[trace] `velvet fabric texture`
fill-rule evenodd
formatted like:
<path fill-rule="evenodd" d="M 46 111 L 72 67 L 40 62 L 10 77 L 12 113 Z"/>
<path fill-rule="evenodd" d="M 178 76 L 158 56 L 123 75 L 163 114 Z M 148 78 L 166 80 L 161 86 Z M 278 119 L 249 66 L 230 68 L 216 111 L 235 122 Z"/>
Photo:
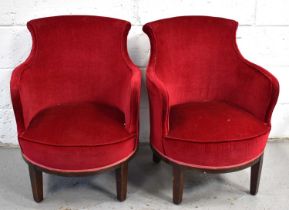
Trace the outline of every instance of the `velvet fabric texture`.
<path fill-rule="evenodd" d="M 154 21 L 145 25 L 143 29 L 149 36 L 151 44 L 151 54 L 147 72 L 147 85 L 150 103 L 151 146 L 161 155 L 174 162 L 193 167 L 208 169 L 223 169 L 243 165 L 257 158 L 263 153 L 271 126 L 270 122 L 272 113 L 278 97 L 279 89 L 278 82 L 275 77 L 263 68 L 248 61 L 240 54 L 236 42 L 236 33 L 238 22 L 229 19 L 201 16 L 184 16 Z"/>
<path fill-rule="evenodd" d="M 31 20 L 27 25 L 32 35 L 33 43 L 32 50 L 28 59 L 13 71 L 11 82 L 11 94 L 17 125 L 19 141 L 23 155 L 27 160 L 42 167 L 58 171 L 82 171 L 95 170 L 116 164 L 129 158 L 136 150 L 138 138 L 138 118 L 141 76 L 140 72 L 128 57 L 126 44 L 130 23 L 126 21 L 111 18 L 92 16 L 59 16 Z"/>

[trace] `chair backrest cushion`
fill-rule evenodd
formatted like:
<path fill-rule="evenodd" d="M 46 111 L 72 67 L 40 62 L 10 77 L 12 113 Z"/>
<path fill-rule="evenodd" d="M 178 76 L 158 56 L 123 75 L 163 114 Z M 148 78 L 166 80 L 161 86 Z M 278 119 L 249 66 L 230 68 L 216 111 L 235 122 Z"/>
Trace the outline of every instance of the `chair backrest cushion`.
<path fill-rule="evenodd" d="M 232 89 L 238 82 L 239 74 L 243 74 L 239 70 L 240 63 L 236 53 L 235 44 L 235 36 L 238 23 L 235 21 L 227 19 L 203 16 L 185 16 L 165 19 L 149 23 L 144 26 L 144 31 L 149 34 L 152 46 L 152 53 L 149 65 L 154 67 L 153 69 L 165 85 L 169 93 L 171 105 L 184 103 L 192 101 L 221 100 L 232 94 Z"/>
<path fill-rule="evenodd" d="M 28 28 L 32 34 L 33 44 L 29 64 L 21 76 L 21 82 L 20 95 L 23 106 L 24 119 L 26 126 L 34 115 L 41 110 L 51 106 L 66 103 L 71 103 L 83 101 L 93 101 L 110 105 L 115 105 L 122 111 L 125 105 L 119 93 L 125 91 L 130 87 L 130 71 L 123 57 L 126 52 L 126 40 L 127 34 L 130 28 L 130 23 L 126 21 L 111 18 L 92 16 L 58 16 L 33 20 L 28 23 Z"/>

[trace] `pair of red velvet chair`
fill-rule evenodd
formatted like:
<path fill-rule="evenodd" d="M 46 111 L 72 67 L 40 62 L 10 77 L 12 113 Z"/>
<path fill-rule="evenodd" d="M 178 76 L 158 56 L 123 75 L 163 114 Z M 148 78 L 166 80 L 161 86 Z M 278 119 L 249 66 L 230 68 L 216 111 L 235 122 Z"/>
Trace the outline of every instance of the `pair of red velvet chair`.
<path fill-rule="evenodd" d="M 117 197 L 121 202 L 126 197 L 128 162 L 136 151 L 138 142 L 139 106 L 141 75 L 136 66 L 130 61 L 126 47 L 127 35 L 130 28 L 130 22 L 110 18 L 89 16 L 61 16 L 32 20 L 27 24 L 33 39 L 33 46 L 29 58 L 14 70 L 11 81 L 11 94 L 17 125 L 19 142 L 24 160 L 28 163 L 34 200 L 39 202 L 43 199 L 42 180 L 42 171 L 65 176 L 82 176 L 110 169 L 116 169 Z M 180 203 L 182 199 L 183 183 L 183 172 L 185 168 L 196 169 L 209 172 L 225 172 L 239 170 L 251 165 L 251 194 L 257 193 L 261 170 L 263 153 L 270 129 L 270 118 L 278 96 L 278 82 L 272 75 L 260 67 L 244 59 L 239 52 L 235 40 L 237 22 L 221 18 L 194 16 L 190 17 L 179 17 L 161 20 L 146 24 L 143 28 L 151 40 L 151 55 L 147 71 L 147 84 L 150 106 L 151 144 L 153 151 L 153 160 L 158 163 L 162 159 L 173 165 L 173 203 Z"/>

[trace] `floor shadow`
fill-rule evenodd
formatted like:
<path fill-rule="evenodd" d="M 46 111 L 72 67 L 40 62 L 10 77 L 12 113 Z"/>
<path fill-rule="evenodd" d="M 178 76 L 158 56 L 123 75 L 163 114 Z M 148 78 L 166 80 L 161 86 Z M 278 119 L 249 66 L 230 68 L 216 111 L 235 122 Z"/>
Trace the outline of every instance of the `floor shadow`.
<path fill-rule="evenodd" d="M 107 183 L 113 183 L 114 185 L 115 180 L 110 173 L 111 172 L 105 172 L 107 173 L 92 175 L 93 176 L 77 177 L 63 177 L 55 175 L 48 174 L 46 177 L 47 185 L 46 183 L 47 189 L 47 193 L 50 194 L 54 194 L 58 192 L 72 190 L 72 191 L 76 191 L 82 188 L 88 189 L 92 192 L 101 193 L 111 199 L 116 199 L 115 185 L 111 186 L 112 185 Z"/>
<path fill-rule="evenodd" d="M 131 161 L 130 165 L 129 176 L 129 184 L 134 187 L 143 191 L 149 195 L 155 196 L 168 201 L 171 202 L 172 198 L 172 166 L 162 161 L 158 165 L 152 161 L 152 152 L 149 146 L 145 144 L 141 146 L 138 153 L 135 158 Z M 208 197 L 214 197 L 218 195 L 218 189 L 229 193 L 230 190 L 235 190 L 236 193 L 241 192 L 248 192 L 249 180 L 248 176 L 248 186 L 244 186 L 239 184 L 235 182 L 236 178 L 235 177 L 233 181 L 229 178 L 232 176 L 239 176 L 238 172 L 231 173 L 229 176 L 226 174 L 213 174 L 203 173 L 199 171 L 195 170 L 185 170 L 184 175 L 185 182 L 184 187 L 184 194 L 194 195 L 190 200 L 190 202 L 197 200 L 204 199 L 208 199 Z M 211 184 L 213 190 L 214 188 L 216 192 L 207 192 L 203 190 L 205 189 L 206 191 Z"/>

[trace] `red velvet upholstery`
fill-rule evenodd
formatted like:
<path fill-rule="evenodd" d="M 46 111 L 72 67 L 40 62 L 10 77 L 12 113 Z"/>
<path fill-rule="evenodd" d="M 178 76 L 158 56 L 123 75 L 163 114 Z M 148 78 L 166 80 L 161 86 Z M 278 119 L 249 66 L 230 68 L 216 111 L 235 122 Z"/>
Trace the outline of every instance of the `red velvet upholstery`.
<path fill-rule="evenodd" d="M 217 169 L 228 168 L 244 164 L 257 158 L 261 155 L 264 149 L 270 129 L 271 114 L 278 98 L 279 88 L 278 81 L 267 71 L 243 58 L 237 47 L 236 40 L 236 32 L 238 23 L 232 20 L 202 16 L 187 16 L 160 20 L 146 24 L 143 29 L 149 36 L 151 43 L 151 55 L 147 71 L 147 86 L 150 100 L 151 142 L 152 147 L 165 157 L 177 163 L 200 168 Z"/>
<path fill-rule="evenodd" d="M 34 163 L 50 169 L 62 171 L 82 171 L 93 170 L 115 164 L 130 157 L 136 150 L 138 137 L 138 114 L 141 76 L 139 71 L 131 62 L 127 54 L 126 41 L 127 35 L 131 25 L 126 21 L 103 17 L 89 16 L 59 16 L 33 20 L 28 23 L 28 28 L 32 34 L 33 44 L 31 53 L 27 60 L 14 70 L 11 81 L 11 95 L 17 123 L 19 141 L 24 157 Z"/>

